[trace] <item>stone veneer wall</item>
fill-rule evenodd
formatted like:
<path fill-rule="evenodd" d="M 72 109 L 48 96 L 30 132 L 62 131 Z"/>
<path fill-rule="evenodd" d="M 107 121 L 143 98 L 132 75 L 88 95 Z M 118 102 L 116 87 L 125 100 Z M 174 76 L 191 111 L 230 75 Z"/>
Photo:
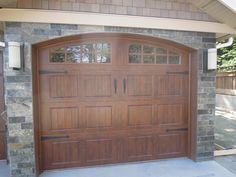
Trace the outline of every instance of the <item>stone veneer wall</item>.
<path fill-rule="evenodd" d="M 37 9 L 58 10 L 69 11 L 86 12 L 103 13 L 110 14 L 133 15 L 142 16 L 163 17 L 168 18 L 187 19 L 205 21 L 217 21 L 190 3 L 189 0 L 1 0 L 0 6 L 4 7 L 30 9 Z"/>
<path fill-rule="evenodd" d="M 84 33 L 103 32 L 120 32 L 141 34 L 173 40 L 199 50 L 198 65 L 198 94 L 196 98 L 198 102 L 197 141 L 197 160 L 213 159 L 214 141 L 214 124 L 215 94 L 215 72 L 203 73 L 202 62 L 202 49 L 215 47 L 215 34 L 208 33 L 190 32 L 173 31 L 150 29 L 121 28 L 117 27 L 90 26 L 76 25 L 45 24 L 19 23 L 7 22 L 5 25 L 4 37 L 6 42 L 11 41 L 18 41 L 24 43 L 24 55 L 25 68 L 21 71 L 14 71 L 8 68 L 8 52 L 6 47 L 4 54 L 5 66 L 5 77 L 6 99 L 8 118 L 9 135 L 8 140 L 8 147 L 11 172 L 12 177 L 35 177 L 34 139 L 32 107 L 32 79 L 31 56 L 31 45 L 43 41 L 62 36 Z"/>

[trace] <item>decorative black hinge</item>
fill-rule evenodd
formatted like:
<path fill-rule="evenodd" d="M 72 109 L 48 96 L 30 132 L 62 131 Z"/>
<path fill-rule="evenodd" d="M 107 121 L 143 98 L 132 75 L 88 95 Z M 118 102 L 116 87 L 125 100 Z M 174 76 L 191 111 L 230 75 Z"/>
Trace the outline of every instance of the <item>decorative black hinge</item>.
<path fill-rule="evenodd" d="M 39 73 L 42 74 L 66 74 L 69 72 L 65 70 L 64 71 L 60 71 L 46 70 L 40 70 Z"/>
<path fill-rule="evenodd" d="M 188 131 L 188 128 L 178 128 L 176 129 L 166 129 L 166 132 L 170 132 L 181 131 L 179 132 L 184 131 Z"/>
<path fill-rule="evenodd" d="M 56 139 L 66 139 L 70 137 L 67 135 L 65 136 L 42 136 L 41 139 L 42 141 Z"/>
<path fill-rule="evenodd" d="M 169 71 L 165 73 L 168 74 L 175 74 L 188 75 L 189 73 L 189 71 L 177 72 L 173 72 Z"/>

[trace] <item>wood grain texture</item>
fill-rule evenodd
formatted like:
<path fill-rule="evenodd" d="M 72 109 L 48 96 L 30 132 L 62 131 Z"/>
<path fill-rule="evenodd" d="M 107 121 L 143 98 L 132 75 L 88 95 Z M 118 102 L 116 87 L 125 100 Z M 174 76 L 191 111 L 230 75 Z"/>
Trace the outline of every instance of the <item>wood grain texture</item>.
<path fill-rule="evenodd" d="M 5 126 L 5 122 L 0 116 L 0 160 L 6 159 L 6 135 L 5 130 L 6 132 Z M 4 88 L 3 71 L 3 54 L 1 50 L 0 51 L 0 114 L 5 110 L 4 93 Z"/>
<path fill-rule="evenodd" d="M 99 35 L 86 36 L 82 38 L 61 41 L 57 41 L 43 45 L 38 47 L 38 79 L 39 103 L 38 107 L 39 113 L 39 139 L 41 158 L 41 169 L 43 170 L 114 163 L 187 156 L 189 143 L 189 117 L 189 64 L 188 51 L 181 47 L 172 43 L 168 43 L 151 38 L 122 35 Z M 101 42 L 111 44 L 111 63 L 91 63 L 87 64 L 71 63 L 49 63 L 49 56 L 52 49 L 84 43 L 92 43 Z M 181 57 L 181 64 L 138 64 L 129 63 L 129 58 L 128 49 L 130 44 L 135 44 L 137 43 L 145 44 L 157 47 L 165 48 L 171 51 L 176 51 Z M 43 73 L 39 71 L 48 71 Z"/>

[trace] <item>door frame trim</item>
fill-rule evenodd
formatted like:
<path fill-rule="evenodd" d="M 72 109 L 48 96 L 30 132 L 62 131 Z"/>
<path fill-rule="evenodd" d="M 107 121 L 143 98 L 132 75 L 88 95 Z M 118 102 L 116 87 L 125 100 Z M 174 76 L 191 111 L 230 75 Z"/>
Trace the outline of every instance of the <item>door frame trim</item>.
<path fill-rule="evenodd" d="M 4 82 L 5 84 L 4 77 L 4 63 L 3 50 L 4 48 L 0 46 L 0 57 L 2 60 L 1 64 L 2 63 L 0 66 L 2 70 L 3 84 L 3 95 L 5 95 L 5 86 Z M 4 149 L 5 153 L 5 159 L 1 159 L 4 160 L 6 160 L 8 164 L 9 160 L 8 160 L 7 145 L 7 128 L 5 128 L 5 151 Z M 3 105 L 4 111 L 6 110 L 6 106 L 5 101 L 3 96 Z M 1 115 L 1 111 L 0 113 Z M 1 116 L 0 118 L 1 120 Z"/>
<path fill-rule="evenodd" d="M 143 39 L 146 41 L 153 40 L 173 46 L 179 49 L 184 50 L 189 54 L 189 96 L 188 117 L 189 117 L 188 121 L 189 125 L 188 124 L 189 129 L 188 138 L 187 157 L 195 161 L 196 161 L 196 150 L 197 130 L 196 132 L 197 126 L 197 98 L 196 100 L 197 92 L 197 76 L 198 56 L 198 51 L 194 49 L 178 43 L 173 41 L 168 40 L 154 37 L 129 33 L 85 33 L 87 34 L 82 34 L 70 36 L 67 36 L 38 43 L 32 45 L 32 66 L 33 102 L 33 112 L 34 132 L 35 148 L 36 170 L 37 177 L 42 171 L 42 164 L 40 152 L 40 145 L 39 132 L 40 128 L 39 119 L 39 70 L 38 57 L 40 48 L 61 43 L 68 42 L 78 41 L 80 39 L 84 38 L 88 38 L 101 37 L 105 35 L 107 37 L 133 37 L 137 39 Z"/>

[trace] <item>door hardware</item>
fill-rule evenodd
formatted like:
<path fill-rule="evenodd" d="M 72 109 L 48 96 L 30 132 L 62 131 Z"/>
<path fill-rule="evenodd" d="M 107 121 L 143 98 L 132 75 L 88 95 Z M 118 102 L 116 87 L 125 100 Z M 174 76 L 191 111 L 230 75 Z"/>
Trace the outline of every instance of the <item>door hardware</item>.
<path fill-rule="evenodd" d="M 188 128 L 178 128 L 176 129 L 166 129 L 166 132 L 171 132 L 180 131 L 178 132 L 184 131 L 188 131 Z"/>
<path fill-rule="evenodd" d="M 123 92 L 125 95 L 126 91 L 126 79 L 123 79 Z"/>
<path fill-rule="evenodd" d="M 190 73 L 188 71 L 178 72 L 173 72 L 169 71 L 165 73 L 168 74 L 177 74 L 188 75 Z"/>
<path fill-rule="evenodd" d="M 46 140 L 57 139 L 66 139 L 70 137 L 67 135 L 65 136 L 42 136 L 41 139 L 42 141 Z"/>
<path fill-rule="evenodd" d="M 64 70 L 65 71 L 52 71 L 46 70 L 42 70 L 38 72 L 41 74 L 68 74 L 68 71 Z"/>
<path fill-rule="evenodd" d="M 114 86 L 115 94 L 117 94 L 117 80 L 115 78 L 114 82 Z"/>

